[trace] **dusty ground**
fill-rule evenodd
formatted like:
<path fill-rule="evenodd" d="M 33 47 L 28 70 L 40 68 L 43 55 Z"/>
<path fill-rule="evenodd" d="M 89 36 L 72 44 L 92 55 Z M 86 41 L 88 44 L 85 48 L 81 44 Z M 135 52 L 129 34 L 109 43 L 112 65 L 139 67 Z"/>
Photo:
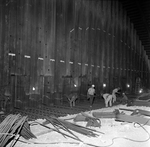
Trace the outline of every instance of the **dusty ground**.
<path fill-rule="evenodd" d="M 100 136 L 96 137 L 88 137 L 75 132 L 73 132 L 75 135 L 79 137 L 82 141 L 83 142 L 80 142 L 70 138 L 66 138 L 60 134 L 51 130 L 45 128 L 39 125 L 35 125 L 31 126 L 31 130 L 37 137 L 37 139 L 31 139 L 27 141 L 20 137 L 15 146 L 16 147 L 88 147 L 92 146 L 99 147 L 139 147 L 149 147 L 150 145 L 150 126 L 146 125 L 139 126 L 138 124 L 121 122 L 118 122 L 113 119 L 101 119 L 101 126 L 100 128 L 96 127 L 91 127 L 91 128 L 104 133 L 105 134 L 97 133 Z M 150 107 L 143 107 L 135 106 L 127 107 L 124 105 L 117 105 L 119 106 L 114 106 L 110 108 L 104 108 L 85 112 L 88 114 L 92 116 L 92 112 L 96 111 L 97 112 L 111 112 L 119 108 L 126 108 L 135 109 L 137 108 L 150 111 Z M 73 118 L 77 115 L 69 115 L 61 119 L 69 119 L 68 121 L 72 122 L 74 121 L 70 118 Z M 86 122 L 77 122 L 78 125 L 86 126 Z M 45 120 L 40 119 L 36 120 L 36 121 L 41 123 L 45 121 Z M 132 112 L 123 111 L 127 114 L 129 114 Z M 52 127 L 51 123 L 46 125 Z"/>

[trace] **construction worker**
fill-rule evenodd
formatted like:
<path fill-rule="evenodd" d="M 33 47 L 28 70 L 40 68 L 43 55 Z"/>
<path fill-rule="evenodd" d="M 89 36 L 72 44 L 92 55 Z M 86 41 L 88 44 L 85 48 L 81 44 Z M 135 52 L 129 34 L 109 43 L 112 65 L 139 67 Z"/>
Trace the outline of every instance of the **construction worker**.
<path fill-rule="evenodd" d="M 116 94 L 120 94 L 121 90 L 121 88 L 119 87 L 117 88 L 115 88 L 112 92 L 113 100 L 113 104 L 116 100 Z"/>
<path fill-rule="evenodd" d="M 75 103 L 78 98 L 78 94 L 76 93 L 71 95 L 70 96 L 70 101 L 69 99 L 70 105 L 70 107 L 75 107 Z"/>
<path fill-rule="evenodd" d="M 78 98 L 78 94 L 76 93 L 72 93 L 68 95 L 64 95 L 67 97 L 71 108 L 75 106 L 76 104 L 75 103 Z"/>
<path fill-rule="evenodd" d="M 90 98 L 90 107 L 92 107 L 94 101 L 95 95 L 95 85 L 90 85 L 92 86 L 88 89 L 87 96 L 88 101 Z"/>
<path fill-rule="evenodd" d="M 128 101 L 128 97 L 127 97 L 125 92 L 123 92 L 122 95 L 121 103 L 124 104 L 126 104 Z"/>

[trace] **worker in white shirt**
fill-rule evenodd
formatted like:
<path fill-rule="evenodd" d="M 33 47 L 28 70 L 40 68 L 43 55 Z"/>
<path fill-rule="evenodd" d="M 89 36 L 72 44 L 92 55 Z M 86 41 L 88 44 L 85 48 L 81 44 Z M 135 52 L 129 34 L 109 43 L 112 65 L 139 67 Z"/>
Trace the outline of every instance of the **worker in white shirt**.
<path fill-rule="evenodd" d="M 113 104 L 116 100 L 116 94 L 120 94 L 121 90 L 119 86 L 118 88 L 115 88 L 112 92 L 113 100 Z"/>
<path fill-rule="evenodd" d="M 95 96 L 95 85 L 91 85 L 91 86 L 88 90 L 87 95 L 87 99 L 90 99 L 90 107 L 92 107 Z"/>

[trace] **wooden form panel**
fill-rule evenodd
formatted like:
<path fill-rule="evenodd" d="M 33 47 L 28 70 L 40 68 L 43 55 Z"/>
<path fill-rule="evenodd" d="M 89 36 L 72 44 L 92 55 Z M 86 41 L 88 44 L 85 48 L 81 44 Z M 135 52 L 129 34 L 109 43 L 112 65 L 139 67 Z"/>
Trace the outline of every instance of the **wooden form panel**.
<path fill-rule="evenodd" d="M 134 92 L 134 84 L 132 83 L 135 83 L 134 78 L 133 72 L 134 64 L 134 48 L 133 50 L 134 42 L 134 27 L 132 23 L 131 26 L 131 60 L 132 58 L 131 63 L 131 68 L 130 73 L 131 71 L 130 75 L 131 73 L 131 87 Z"/>
<path fill-rule="evenodd" d="M 135 79 L 133 78 L 135 78 L 133 70 L 135 65 L 135 61 L 133 60 L 135 60 L 135 56 L 134 43 L 134 27 L 132 23 L 131 25 L 131 56 L 130 54 L 131 62 L 130 70 L 131 84 L 131 89 L 133 90 L 134 89 L 134 85 L 135 81 L 134 82 Z"/>
<path fill-rule="evenodd" d="M 126 40 L 124 44 L 126 52 L 125 56 L 126 68 L 126 80 L 125 87 L 126 91 L 130 92 L 132 87 L 131 77 L 132 71 L 131 62 L 132 64 L 131 53 L 132 55 L 131 51 L 132 53 L 131 41 L 132 43 L 131 30 L 130 23 L 131 23 L 129 18 L 126 16 Z M 130 87 L 127 87 L 127 85 L 130 85 Z"/>
<path fill-rule="evenodd" d="M 101 13 L 101 21 L 99 29 L 100 29 L 100 34 L 101 37 L 100 40 L 101 38 L 100 47 L 101 52 L 100 50 L 101 55 L 100 58 L 101 56 L 100 63 L 101 61 L 100 66 L 100 73 L 101 79 L 100 77 L 101 84 L 106 84 L 106 87 L 101 90 L 104 92 L 108 92 L 109 90 L 109 71 L 108 71 L 110 67 L 109 62 L 110 61 L 109 54 L 109 39 L 108 35 L 109 29 L 109 20 L 105 19 L 108 17 L 108 8 L 107 10 L 108 5 L 107 1 L 102 1 L 100 7 L 101 5 L 101 9 L 102 9 L 100 13 Z"/>
<path fill-rule="evenodd" d="M 4 13 L 5 15 L 3 4 L 1 0 L 0 2 L 0 23 L 1 21 L 0 26 L 0 62 L 1 60 L 0 65 L 0 70 L 1 68 L 0 73 L 0 79 L 2 82 L 0 84 L 2 87 L 4 82 L 3 80 L 4 78 L 4 73 L 3 75 L 4 70 L 1 69 L 4 69 L 4 62 L 1 61 L 4 61 L 4 51 L 3 47 L 4 49 L 4 44 L 3 43 L 5 40 L 5 33 L 4 29 L 5 25 L 4 26 L 5 22 L 5 17 Z"/>
<path fill-rule="evenodd" d="M 122 54 L 121 52 L 122 56 L 122 65 L 121 70 L 122 68 L 121 72 L 122 71 L 121 83 L 123 91 L 124 91 L 128 90 L 126 89 L 126 85 L 128 81 L 128 77 L 127 74 L 128 76 L 128 71 L 127 67 L 129 66 L 128 53 L 127 43 L 128 39 L 127 41 L 128 35 L 128 31 L 127 20 L 127 16 L 125 11 L 123 11 L 122 14 L 122 37 L 120 41 L 122 45 Z"/>
<path fill-rule="evenodd" d="M 96 26 L 98 18 L 96 17 L 96 13 L 92 14 L 92 13 L 94 10 L 96 6 L 96 2 L 93 1 L 92 5 L 91 14 L 92 16 L 90 21 L 93 21 L 89 24 L 91 24 L 90 26 L 91 30 L 90 28 L 90 34 L 91 38 L 90 38 L 89 42 L 91 42 L 89 50 L 89 52 L 91 55 L 90 57 L 89 55 L 90 63 L 89 61 L 90 67 L 90 75 L 91 83 L 95 83 L 93 84 L 97 85 L 96 78 L 97 80 L 97 74 L 96 70 L 97 66 L 96 63 L 98 56 L 96 53 L 97 53 L 97 49 L 98 43 L 96 43 L 97 39 L 98 39 L 97 36 L 99 34 L 95 33 L 97 32 L 97 24 Z M 91 49 L 92 47 L 92 51 Z"/>
<path fill-rule="evenodd" d="M 100 60 L 99 63 L 100 67 L 100 71 L 99 75 L 100 83 L 99 82 L 100 86 L 101 92 L 105 92 L 105 89 L 103 87 L 104 82 L 105 84 L 104 75 L 103 73 L 105 69 L 104 60 L 105 60 L 104 49 L 104 42 L 103 37 L 104 39 L 103 33 L 104 35 L 103 28 L 104 19 L 103 12 L 103 4 L 101 0 L 100 4 L 99 8 L 100 6 L 99 12 L 100 10 L 99 16 L 100 16 L 99 20 L 100 18 L 100 23 L 98 29 L 98 30 L 100 37 L 99 44 L 100 48 L 99 46 L 100 52 L 100 57 L 99 55 Z"/>
<path fill-rule="evenodd" d="M 119 36 L 118 40 L 119 46 L 118 44 L 119 48 L 118 50 L 119 52 L 119 78 L 120 82 L 119 86 L 121 87 L 123 91 L 126 91 L 127 75 L 128 74 L 125 74 L 124 62 L 126 62 L 127 64 L 128 60 L 128 56 L 126 56 L 127 51 L 128 53 L 127 46 L 127 37 L 126 28 L 127 30 L 126 21 L 126 17 L 124 21 L 124 14 L 123 10 L 122 5 L 119 5 L 119 30 L 120 30 L 119 32 Z"/>
<path fill-rule="evenodd" d="M 65 55 L 66 49 L 65 44 L 66 46 L 65 37 L 65 18 L 64 20 L 65 15 L 64 2 L 60 0 L 59 0 L 57 1 L 56 2 L 56 22 L 55 39 L 55 70 L 54 74 L 55 78 L 55 88 L 56 92 L 62 92 L 62 88 L 61 88 L 63 84 L 62 77 L 65 73 Z"/>
<path fill-rule="evenodd" d="M 115 13 L 115 1 L 111 1 L 111 16 L 110 20 L 111 18 L 110 24 L 111 22 L 111 26 L 110 33 L 111 35 L 108 34 L 110 38 L 110 44 L 111 52 L 110 57 L 111 55 L 110 64 L 110 70 L 111 68 L 110 72 L 110 76 L 109 80 L 112 82 L 110 82 L 112 86 L 110 86 L 110 89 L 114 88 L 116 86 L 115 83 L 115 68 L 114 70 L 115 64 L 114 60 L 115 58 L 115 27 L 116 25 L 115 16 L 116 18 Z"/>
<path fill-rule="evenodd" d="M 116 88 L 119 84 L 119 80 L 117 79 L 119 79 L 118 72 L 118 55 L 119 57 L 118 52 L 118 40 L 119 42 L 117 35 L 118 37 L 118 2 L 116 1 L 114 1 L 115 5 L 114 7 L 115 11 L 115 22 L 114 35 L 113 33 L 114 39 L 114 85 Z"/>
<path fill-rule="evenodd" d="M 122 44 L 120 40 L 121 36 L 122 37 L 121 33 L 122 35 L 122 31 L 121 18 L 122 20 L 121 15 L 122 12 L 120 4 L 118 1 L 118 29 L 117 40 L 118 46 L 117 44 L 118 56 L 117 54 L 118 62 L 117 70 L 118 72 L 118 78 L 119 84 L 118 82 L 117 88 L 118 86 L 121 87 L 122 86 L 121 81 L 121 74 L 122 70 L 121 72 L 122 64 L 121 66 L 122 54 L 122 50 L 121 46 Z"/>
<path fill-rule="evenodd" d="M 61 100 L 62 95 L 72 92 L 77 92 L 80 94 L 86 95 L 89 84 L 95 84 L 97 92 L 111 92 L 114 87 L 123 86 L 125 90 L 125 84 L 130 83 L 134 89 L 135 87 L 135 80 L 137 76 L 143 77 L 146 76 L 148 80 L 149 67 L 148 60 L 137 34 L 127 15 L 123 10 L 121 4 L 117 1 L 107 1 L 103 0 L 99 1 L 83 0 L 41 0 L 25 0 L 21 1 L 17 0 L 12 0 L 8 5 L 6 0 L 0 2 L 0 54 L 0 66 L 2 70 L 0 71 L 1 85 L 10 85 L 15 98 L 14 103 L 19 100 L 22 101 L 26 101 L 29 106 L 31 102 L 27 100 L 31 98 L 29 95 L 37 95 L 42 98 L 42 102 L 47 103 L 52 103 L 56 97 Z M 103 85 L 104 82 L 107 86 L 104 90 Z M 27 78 L 28 79 L 26 83 L 22 82 Z M 145 80 L 146 86 L 149 82 Z M 36 103 L 32 103 L 31 106 L 36 105 Z M 77 88 L 73 86 L 77 84 Z"/>
<path fill-rule="evenodd" d="M 9 71 L 9 64 L 8 59 L 9 61 L 8 57 L 9 47 L 8 39 L 9 40 L 8 32 L 9 24 L 8 26 L 9 22 L 8 23 L 9 19 L 8 16 L 9 12 L 9 8 L 7 4 L 6 6 L 4 1 L 1 1 L 1 6 L 0 4 L 1 9 L 0 11 L 1 11 L 0 15 L 1 23 L 0 28 L 1 26 L 0 30 L 1 34 L 0 39 L 1 37 L 0 42 L 0 54 L 1 52 L 0 57 L 1 61 L 0 66 L 1 64 L 1 73 L 0 71 L 1 77 L 1 85 L 2 87 L 6 85 L 8 85 L 9 81 L 9 75 L 7 71 Z"/>
<path fill-rule="evenodd" d="M 104 43 L 105 54 L 104 55 L 104 67 L 105 65 L 104 72 L 104 79 L 106 82 L 107 87 L 106 88 L 107 92 L 111 92 L 112 88 L 110 91 L 110 85 L 111 85 L 109 81 L 110 75 L 110 70 L 113 70 L 111 69 L 110 68 L 110 62 L 111 58 L 109 57 L 111 57 L 110 52 L 111 48 L 110 47 L 110 36 L 109 38 L 110 34 L 109 36 L 110 32 L 110 12 L 109 3 L 107 1 L 103 1 L 104 17 L 104 21 L 105 19 L 103 27 Z"/>

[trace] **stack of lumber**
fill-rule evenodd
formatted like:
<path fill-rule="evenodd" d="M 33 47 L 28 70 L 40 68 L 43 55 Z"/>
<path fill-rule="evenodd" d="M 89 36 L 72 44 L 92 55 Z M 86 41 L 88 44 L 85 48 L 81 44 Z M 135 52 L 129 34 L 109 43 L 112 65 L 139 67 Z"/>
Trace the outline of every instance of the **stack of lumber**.
<path fill-rule="evenodd" d="M 36 138 L 36 137 L 30 130 L 27 120 L 27 116 L 22 117 L 20 114 L 16 115 L 13 115 L 11 114 L 7 116 L 0 125 L 0 147 L 5 147 L 8 143 L 12 141 L 11 145 L 9 146 L 12 147 L 20 136 L 24 137 L 25 139 Z"/>

